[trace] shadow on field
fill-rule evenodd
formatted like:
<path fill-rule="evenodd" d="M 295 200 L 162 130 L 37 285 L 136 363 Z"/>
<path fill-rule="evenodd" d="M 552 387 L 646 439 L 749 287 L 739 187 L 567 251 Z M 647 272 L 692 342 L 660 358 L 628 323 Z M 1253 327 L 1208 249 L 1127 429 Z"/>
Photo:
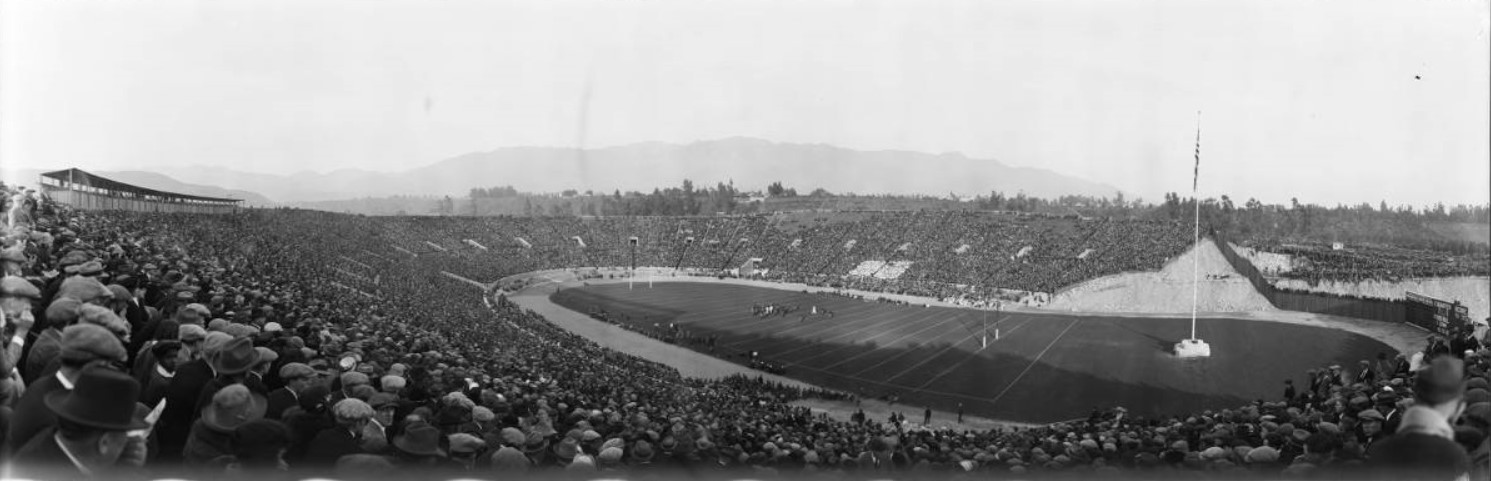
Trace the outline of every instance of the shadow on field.
<path fill-rule="evenodd" d="M 798 320 L 758 321 L 743 307 L 739 321 L 714 317 L 710 323 L 681 323 L 696 339 L 678 341 L 680 346 L 743 365 L 751 365 L 751 351 L 760 352 L 756 360 L 783 366 L 788 377 L 873 399 L 896 397 L 909 418 L 916 420 L 924 407 L 976 415 L 1019 422 L 1044 423 L 1084 417 L 1095 407 L 1123 406 L 1137 416 L 1162 417 L 1210 409 L 1238 408 L 1260 398 L 1275 400 L 1282 394 L 1282 380 L 1301 375 L 1304 369 L 1368 358 L 1390 348 L 1370 338 L 1337 330 L 1279 323 L 1228 319 L 1200 319 L 1197 331 L 1213 345 L 1214 356 L 1204 360 L 1177 360 L 1169 352 L 1172 344 L 1190 333 L 1187 319 L 1115 318 L 1020 314 L 1026 320 L 1007 332 L 1020 332 L 982 349 L 972 333 L 958 341 L 915 339 L 923 334 L 910 328 L 888 335 L 894 324 L 862 332 L 852 329 L 780 334 L 789 326 L 800 325 Z M 592 305 L 631 315 L 620 322 L 647 329 L 658 319 L 685 316 L 693 306 L 738 302 L 747 306 L 759 296 L 795 294 L 751 291 L 745 287 L 693 285 L 672 295 L 659 288 L 645 301 L 611 298 L 582 289 L 567 290 L 552 297 L 555 302 L 584 314 Z M 900 309 L 906 313 L 925 312 L 921 308 L 886 305 L 883 312 Z M 697 340 L 716 336 L 719 342 L 712 346 Z M 891 313 L 874 319 L 898 319 Z M 941 335 L 934 327 L 925 336 Z M 882 339 L 864 340 L 883 332 Z"/>
<path fill-rule="evenodd" d="M 1161 338 L 1152 334 L 1135 329 L 1124 324 L 1115 324 L 1116 326 L 1137 336 L 1147 339 L 1151 342 L 1151 347 L 1156 351 L 1164 353 L 1171 353 L 1175 345 L 1178 340 L 1166 339 Z"/>

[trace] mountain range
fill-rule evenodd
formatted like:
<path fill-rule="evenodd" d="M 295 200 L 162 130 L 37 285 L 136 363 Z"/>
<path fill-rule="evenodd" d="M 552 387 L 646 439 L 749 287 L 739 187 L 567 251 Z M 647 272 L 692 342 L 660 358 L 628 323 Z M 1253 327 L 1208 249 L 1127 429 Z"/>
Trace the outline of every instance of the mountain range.
<path fill-rule="evenodd" d="M 756 190 L 778 181 L 805 194 L 818 186 L 834 193 L 878 194 L 979 195 L 996 190 L 1011 195 L 1019 192 L 1038 197 L 1081 195 L 1111 197 L 1119 191 L 1115 187 L 1038 168 L 1012 167 L 993 159 L 975 159 L 956 153 L 932 154 L 897 150 L 863 151 L 818 144 L 779 143 L 758 139 L 737 137 L 682 145 L 656 142 L 592 149 L 537 147 L 514 147 L 471 153 L 398 172 L 375 172 L 348 168 L 324 173 L 305 171 L 280 175 L 242 172 L 221 166 L 168 167 L 158 179 L 147 172 L 94 172 L 96 174 L 157 189 L 250 199 L 250 204 L 271 203 L 286 205 L 308 202 L 403 195 L 438 196 L 465 196 L 471 188 L 510 185 L 524 192 L 558 192 L 569 189 L 609 192 L 614 190 L 651 192 L 654 188 L 680 185 L 685 178 L 700 186 L 732 181 L 739 190 Z"/>

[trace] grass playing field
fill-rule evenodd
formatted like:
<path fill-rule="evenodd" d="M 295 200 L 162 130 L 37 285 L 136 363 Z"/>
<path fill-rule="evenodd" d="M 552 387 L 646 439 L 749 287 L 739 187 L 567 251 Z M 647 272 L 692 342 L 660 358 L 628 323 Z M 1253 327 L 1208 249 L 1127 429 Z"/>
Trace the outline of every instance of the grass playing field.
<path fill-rule="evenodd" d="M 674 322 L 700 336 L 719 335 L 714 355 L 744 363 L 749 352 L 758 351 L 761 359 L 787 366 L 787 376 L 872 398 L 897 394 L 915 420 L 923 405 L 955 412 L 960 402 L 966 412 L 1012 421 L 1051 422 L 1086 416 L 1094 406 L 1124 406 L 1136 415 L 1159 416 L 1240 406 L 1258 399 L 1281 399 L 1284 378 L 1301 383 L 1304 370 L 1336 363 L 1348 366 L 1392 349 L 1373 339 L 1341 331 L 1273 322 L 1226 319 L 1200 319 L 1197 333 L 1212 345 L 1212 358 L 1181 361 L 1168 354 L 1173 342 L 1188 336 L 1189 320 L 993 313 L 963 309 L 897 305 L 833 296 L 727 284 L 661 282 L 652 287 L 609 284 L 562 290 L 551 298 L 560 305 L 584 313 L 596 308 L 631 316 L 629 322 L 643 327 Z M 785 317 L 758 318 L 750 313 L 752 304 L 799 305 L 802 310 Z M 834 311 L 834 316 L 799 317 L 813 307 Z M 988 348 L 980 347 L 985 315 L 990 338 Z"/>

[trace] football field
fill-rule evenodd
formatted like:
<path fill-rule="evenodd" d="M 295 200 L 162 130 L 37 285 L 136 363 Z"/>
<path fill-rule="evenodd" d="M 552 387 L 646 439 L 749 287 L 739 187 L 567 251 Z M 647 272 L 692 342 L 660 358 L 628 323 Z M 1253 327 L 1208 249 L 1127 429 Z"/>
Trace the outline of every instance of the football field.
<path fill-rule="evenodd" d="M 912 419 L 918 419 L 923 405 L 954 412 L 960 403 L 966 412 L 1012 421 L 1051 422 L 1084 417 L 1095 407 L 1123 406 L 1136 415 L 1157 416 L 1241 406 L 1257 399 L 1279 400 L 1287 378 L 1301 384 L 1304 370 L 1336 363 L 1351 367 L 1392 348 L 1368 337 L 1337 330 L 1274 322 L 1233 319 L 1199 319 L 1198 335 L 1212 345 L 1212 358 L 1180 361 L 1168 352 L 1174 342 L 1188 336 L 1189 320 L 989 312 L 954 308 L 911 306 L 853 299 L 829 294 L 797 292 L 729 284 L 660 282 L 651 288 L 617 283 L 566 289 L 552 296 L 554 303 L 585 314 L 601 308 L 640 328 L 674 323 L 698 336 L 719 336 L 717 347 L 689 346 L 725 359 L 745 363 L 754 350 L 761 360 L 785 366 L 786 376 L 868 397 L 898 396 Z M 799 306 L 789 316 L 753 316 L 752 305 Z M 835 313 L 800 317 L 814 308 Z M 981 345 L 987 325 L 988 347 Z"/>

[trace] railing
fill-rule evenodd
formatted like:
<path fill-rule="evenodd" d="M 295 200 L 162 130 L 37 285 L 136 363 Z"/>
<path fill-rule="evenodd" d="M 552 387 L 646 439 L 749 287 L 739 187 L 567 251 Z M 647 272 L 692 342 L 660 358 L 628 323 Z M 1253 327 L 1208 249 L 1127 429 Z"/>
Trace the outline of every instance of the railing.
<path fill-rule="evenodd" d="M 62 204 L 85 210 L 111 210 L 143 212 L 221 214 L 234 213 L 240 208 L 235 204 L 226 204 L 202 202 L 175 202 L 143 198 L 118 196 L 44 186 L 48 197 Z"/>

